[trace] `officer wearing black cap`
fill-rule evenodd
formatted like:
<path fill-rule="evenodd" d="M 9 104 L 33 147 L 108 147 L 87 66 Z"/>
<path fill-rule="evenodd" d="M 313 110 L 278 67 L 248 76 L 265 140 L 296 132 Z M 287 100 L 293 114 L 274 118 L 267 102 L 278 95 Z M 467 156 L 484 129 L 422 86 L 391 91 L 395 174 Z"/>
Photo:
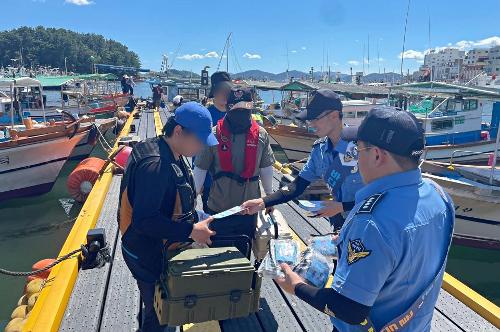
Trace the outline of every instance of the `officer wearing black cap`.
<path fill-rule="evenodd" d="M 315 92 L 309 102 L 305 111 L 296 118 L 308 122 L 310 127 L 314 128 L 317 135 L 321 138 L 314 143 L 309 159 L 293 183 L 262 199 L 245 202 L 243 207 L 248 209 L 247 213 L 252 214 L 262 209 L 286 202 L 296 198 L 302 194 L 310 183 L 320 179 L 324 180 L 328 186 L 335 200 L 324 202 L 325 207 L 318 212 L 318 216 L 329 217 L 335 230 L 341 229 L 344 219 L 342 214 L 350 211 L 354 204 L 354 196 L 357 190 L 362 187 L 362 181 L 357 168 L 357 160 L 356 146 L 354 142 L 342 139 L 340 135 L 343 127 L 342 118 L 342 104 L 338 95 L 330 89 L 320 89 Z"/>
<path fill-rule="evenodd" d="M 286 265 L 282 265 L 286 277 L 276 280 L 286 292 L 294 293 L 300 298 L 331 317 L 335 331 L 430 331 L 432 317 L 440 289 L 452 236 L 454 221 L 454 208 L 452 200 L 437 183 L 422 178 L 418 163 L 424 148 L 424 136 L 422 128 L 413 114 L 390 107 L 378 107 L 371 110 L 358 128 L 346 128 L 341 135 L 346 140 L 356 140 L 358 144 L 358 165 L 366 186 L 356 193 L 355 205 L 339 235 L 335 240 L 340 254 L 331 289 L 320 289 L 307 284 Z"/>
<path fill-rule="evenodd" d="M 202 153 L 196 157 L 194 173 L 197 192 L 200 192 L 205 176 L 209 173 L 213 178 L 208 201 L 208 213 L 212 215 L 242 204 L 244 201 L 261 197 L 259 179 L 266 194 L 272 193 L 273 165 L 275 160 L 271 147 L 268 133 L 252 119 L 253 101 L 254 90 L 248 88 L 236 87 L 230 91 L 228 99 L 229 110 L 224 119 L 219 120 L 214 129 L 215 134 L 221 145 L 206 147 Z M 246 235 L 253 239 L 257 215 L 240 215 L 228 217 L 232 220 L 217 219 L 210 226 L 220 235 Z"/>

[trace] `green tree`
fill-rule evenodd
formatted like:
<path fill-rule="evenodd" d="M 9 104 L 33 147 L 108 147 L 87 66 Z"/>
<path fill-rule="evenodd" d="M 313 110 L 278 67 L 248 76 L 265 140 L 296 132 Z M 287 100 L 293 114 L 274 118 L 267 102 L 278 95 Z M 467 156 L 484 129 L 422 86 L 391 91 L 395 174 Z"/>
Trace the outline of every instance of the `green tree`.
<path fill-rule="evenodd" d="M 105 38 L 101 35 L 93 34 L 83 34 L 64 29 L 46 28 L 39 26 L 35 28 L 25 27 L 0 32 L 0 65 L 6 66 L 14 64 L 11 59 L 19 59 L 22 52 L 23 65 L 27 67 L 39 65 L 64 68 L 66 57 L 68 70 L 80 73 L 86 73 L 90 71 L 93 63 L 102 63 L 121 66 L 141 67 L 138 55 L 119 42 Z"/>

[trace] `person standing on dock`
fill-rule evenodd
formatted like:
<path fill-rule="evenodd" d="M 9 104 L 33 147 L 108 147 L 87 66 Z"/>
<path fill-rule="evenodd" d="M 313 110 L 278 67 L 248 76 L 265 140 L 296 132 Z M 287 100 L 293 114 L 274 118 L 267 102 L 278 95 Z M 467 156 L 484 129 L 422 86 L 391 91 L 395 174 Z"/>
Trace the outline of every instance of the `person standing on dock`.
<path fill-rule="evenodd" d="M 164 135 L 141 142 L 136 144 L 129 159 L 121 185 L 118 218 L 122 241 L 122 252 L 125 261 L 137 282 L 145 308 L 142 332 L 163 331 L 159 324 L 153 304 L 155 287 L 155 282 L 160 276 L 163 259 L 162 254 L 164 247 L 168 250 L 178 248 L 180 242 L 190 239 L 202 244 L 211 244 L 210 237 L 216 233 L 208 228 L 212 218 L 198 221 L 198 215 L 195 209 L 196 197 L 191 169 L 184 157 L 191 157 L 200 152 L 204 145 L 214 146 L 218 143 L 212 131 L 212 122 L 210 114 L 206 108 L 194 101 L 183 105 L 176 110 L 175 116 L 170 117 L 163 129 Z"/>
<path fill-rule="evenodd" d="M 212 117 L 213 123 L 216 124 L 226 115 L 228 94 L 233 86 L 229 73 L 221 71 L 220 72 L 216 72 L 211 75 L 211 86 L 208 98 L 212 98 L 213 104 L 208 107 L 208 109 Z M 209 194 L 212 183 L 212 178 L 210 174 L 207 174 L 203 185 L 202 198 L 203 210 L 208 214 L 208 202 Z"/>
<path fill-rule="evenodd" d="M 152 88 L 153 107 L 156 109 L 159 109 L 163 93 L 162 83 L 157 85 Z"/>
<path fill-rule="evenodd" d="M 287 292 L 294 294 L 317 309 L 331 316 L 335 331 L 430 331 L 432 317 L 441 286 L 454 227 L 454 206 L 451 199 L 440 186 L 430 180 L 423 179 L 419 167 L 419 160 L 424 148 L 424 133 L 414 114 L 385 106 L 372 109 L 358 128 L 345 128 L 341 136 L 346 140 L 358 141 L 359 169 L 366 186 L 356 193 L 355 205 L 339 235 L 335 240 L 339 253 L 338 263 L 331 288 L 317 288 L 309 285 L 286 264 L 281 265 L 286 277 L 275 280 Z"/>
<path fill-rule="evenodd" d="M 212 215 L 240 205 L 246 200 L 261 197 L 259 182 L 260 179 L 266 195 L 272 192 L 272 179 L 273 171 L 272 166 L 275 161 L 268 134 L 265 129 L 261 127 L 252 119 L 253 101 L 253 89 L 235 87 L 230 91 L 227 102 L 230 108 L 225 117 L 219 120 L 214 128 L 215 134 L 221 145 L 210 147 L 206 147 L 202 153 L 196 157 L 194 173 L 197 194 L 200 193 L 208 171 L 212 175 L 213 181 L 210 190 L 207 213 Z M 236 215 L 229 217 L 215 220 L 210 226 L 220 235 L 246 235 L 252 240 L 255 231 L 257 215 Z"/>
<path fill-rule="evenodd" d="M 358 171 L 356 146 L 355 142 L 343 140 L 340 136 L 343 127 L 342 118 L 342 104 L 339 96 L 330 89 L 321 89 L 316 91 L 310 99 L 306 109 L 296 119 L 308 122 L 310 127 L 315 129 L 316 133 L 320 138 L 314 144 L 307 162 L 294 181 L 289 185 L 266 197 L 245 202 L 242 207 L 246 208 L 248 214 L 254 214 L 261 210 L 293 200 L 300 196 L 312 182 L 323 178 L 335 200 L 324 202 L 325 207 L 318 212 L 318 217 L 329 217 L 334 230 L 339 230 L 345 221 L 342 213 L 348 213 L 353 207 L 355 194 L 363 185 L 361 177 Z"/>

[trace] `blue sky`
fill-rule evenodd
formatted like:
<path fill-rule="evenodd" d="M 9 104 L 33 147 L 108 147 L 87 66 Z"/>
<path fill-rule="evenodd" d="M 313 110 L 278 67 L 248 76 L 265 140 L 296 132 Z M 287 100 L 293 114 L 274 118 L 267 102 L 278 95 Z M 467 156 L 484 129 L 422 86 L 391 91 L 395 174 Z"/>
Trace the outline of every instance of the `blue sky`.
<path fill-rule="evenodd" d="M 259 0 L 240 2 L 233 0 L 196 1 L 192 0 L 135 0 L 2 0 L 0 30 L 11 29 L 24 25 L 68 28 L 73 31 L 98 33 L 126 44 L 130 49 L 138 53 L 144 68 L 159 70 L 163 53 L 168 55 L 175 68 L 198 71 L 208 64 L 212 72 L 216 69 L 228 32 L 233 32 L 232 45 L 229 54 L 229 72 L 258 69 L 276 73 L 285 71 L 287 67 L 287 46 L 289 68 L 306 71 L 312 66 L 317 70 L 326 65 L 327 52 L 331 70 L 348 73 L 351 66 L 355 72 L 362 70 L 363 44 L 367 58 L 367 41 L 370 34 L 370 72 L 378 72 L 377 43 L 380 56 L 380 70 L 399 72 L 407 0 L 309 0 L 305 1 Z M 497 21 L 500 14 L 500 0 L 485 0 L 470 2 L 446 0 L 412 0 L 409 13 L 404 70 L 416 70 L 423 60 L 424 51 L 429 48 L 428 19 L 430 14 L 431 28 L 431 47 L 457 46 L 466 49 L 475 46 L 488 46 L 500 42 L 500 26 Z"/>

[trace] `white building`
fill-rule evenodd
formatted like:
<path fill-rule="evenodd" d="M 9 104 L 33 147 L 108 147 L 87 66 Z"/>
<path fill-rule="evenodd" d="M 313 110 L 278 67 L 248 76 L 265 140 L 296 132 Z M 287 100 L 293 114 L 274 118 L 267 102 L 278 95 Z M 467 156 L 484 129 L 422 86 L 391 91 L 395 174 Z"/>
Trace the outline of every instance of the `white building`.
<path fill-rule="evenodd" d="M 487 63 L 485 67 L 485 70 L 488 75 L 494 75 L 498 76 L 500 73 L 500 45 L 499 45 L 489 49 L 489 57 L 487 61 Z"/>
<path fill-rule="evenodd" d="M 465 52 L 455 48 L 446 48 L 439 51 L 432 50 L 427 54 L 425 56 L 424 61 L 424 65 L 428 66 L 431 70 L 432 80 L 453 80 L 459 78 L 461 70 L 464 60 L 465 56 Z"/>
<path fill-rule="evenodd" d="M 488 62 L 490 49 L 484 49 L 476 48 L 471 50 L 466 54 L 462 71 L 461 76 L 462 80 L 466 81 L 466 82 L 472 79 L 485 71 L 485 68 Z"/>

